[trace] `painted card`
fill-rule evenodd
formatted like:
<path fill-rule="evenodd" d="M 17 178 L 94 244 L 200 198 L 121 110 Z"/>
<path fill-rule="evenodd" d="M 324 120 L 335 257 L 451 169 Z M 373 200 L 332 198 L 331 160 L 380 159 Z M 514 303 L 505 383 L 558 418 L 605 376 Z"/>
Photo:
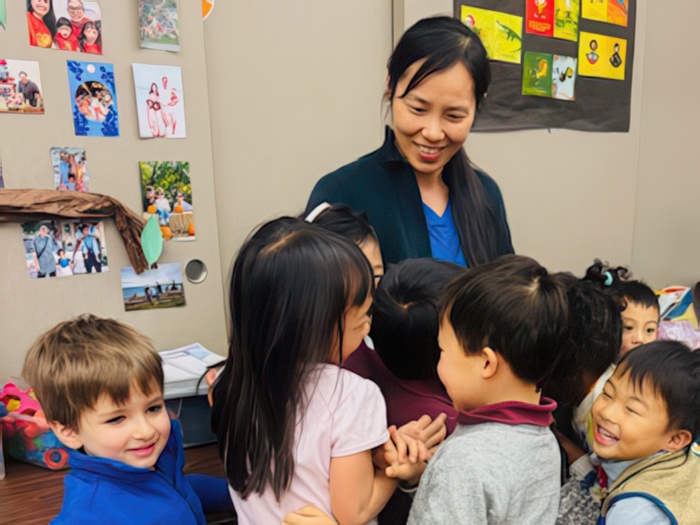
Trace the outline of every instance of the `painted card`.
<path fill-rule="evenodd" d="M 0 146 L 0 189 L 5 187 L 4 184 L 3 170 L 2 163 L 2 149 Z"/>
<path fill-rule="evenodd" d="M 549 37 L 553 36 L 554 24 L 554 0 L 526 0 L 526 4 L 525 29 L 526 33 Z"/>
<path fill-rule="evenodd" d="M 614 24 L 626 27 L 628 24 L 628 18 L 629 0 L 582 0 L 582 17 L 587 19 Z"/>
<path fill-rule="evenodd" d="M 627 43 L 625 39 L 599 34 L 581 32 L 579 41 L 578 74 L 582 76 L 604 78 L 618 80 L 624 80 L 625 72 Z"/>
<path fill-rule="evenodd" d="M 132 267 L 125 267 L 121 269 L 121 282 L 125 311 L 131 311 L 166 308 L 186 305 L 181 267 L 180 263 L 159 263 L 157 269 L 149 269 L 137 275 Z"/>
<path fill-rule="evenodd" d="M 132 64 L 133 70 L 139 125 L 140 138 L 186 138 L 186 130 L 181 68 L 177 66 L 170 66 L 139 64 Z"/>
<path fill-rule="evenodd" d="M 4 31 L 6 28 L 6 0 L 0 0 L 0 26 Z"/>
<path fill-rule="evenodd" d="M 575 100 L 575 87 L 576 79 L 577 59 L 573 57 L 558 55 L 554 55 L 552 66 L 552 94 L 553 98 L 568 100 Z"/>
<path fill-rule="evenodd" d="M 72 103 L 75 134 L 79 136 L 91 136 L 114 137 L 119 136 L 119 124 L 113 64 L 90 62 L 67 61 L 70 93 Z"/>
<path fill-rule="evenodd" d="M 180 50 L 178 13 L 177 0 L 140 0 L 139 5 L 140 40 L 142 48 L 170 51 L 176 52 Z"/>
<path fill-rule="evenodd" d="M 629 0 L 608 0 L 608 21 L 613 24 L 627 27 L 628 21 Z"/>
<path fill-rule="evenodd" d="M 81 148 L 59 147 L 51 148 L 51 155 L 54 178 L 54 187 L 60 191 L 74 191 L 89 192 L 89 176 L 85 149 Z"/>
<path fill-rule="evenodd" d="M 27 19 L 30 45 L 39 47 L 96 54 L 102 54 L 102 40 L 101 36 L 102 18 L 99 4 L 93 1 L 77 0 L 53 0 L 43 1 L 33 0 L 27 3 Z"/>
<path fill-rule="evenodd" d="M 44 114 L 44 103 L 39 66 L 39 62 L 8 59 L 0 58 L 0 112 L 17 113 Z"/>
<path fill-rule="evenodd" d="M 171 161 L 141 161 L 139 164 L 143 203 L 144 219 L 149 219 L 152 214 L 156 216 L 165 240 L 195 240 L 195 232 L 194 215 L 189 162 Z"/>
<path fill-rule="evenodd" d="M 21 224 L 27 269 L 31 278 L 60 277 L 91 273 L 100 273 L 108 271 L 108 264 L 103 221 L 86 221 L 82 219 L 69 219 L 71 220 L 26 222 Z"/>
<path fill-rule="evenodd" d="M 461 5 L 460 20 L 474 31 L 481 39 L 491 60 L 497 60 L 514 63 L 521 63 L 523 17 L 508 14 L 500 12 Z"/>
<path fill-rule="evenodd" d="M 578 42 L 580 9 L 580 0 L 555 0 L 555 15 L 553 36 L 556 38 Z"/>
<path fill-rule="evenodd" d="M 527 51 L 524 54 L 523 66 L 522 95 L 530 95 L 548 97 L 552 97 L 552 68 L 553 56 L 548 53 L 542 53 Z"/>

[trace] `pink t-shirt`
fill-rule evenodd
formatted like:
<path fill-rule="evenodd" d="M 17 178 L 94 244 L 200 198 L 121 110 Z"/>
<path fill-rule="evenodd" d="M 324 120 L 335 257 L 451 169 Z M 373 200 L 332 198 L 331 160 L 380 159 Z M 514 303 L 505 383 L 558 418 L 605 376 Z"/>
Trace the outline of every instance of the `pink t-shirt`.
<path fill-rule="evenodd" d="M 306 388 L 308 405 L 296 427 L 294 476 L 289 490 L 284 494 L 280 503 L 276 502 L 272 489 L 268 488 L 262 496 L 253 494 L 243 501 L 235 491 L 230 490 L 240 525 L 252 525 L 281 523 L 286 513 L 311 504 L 331 513 L 329 482 L 331 458 L 348 456 L 377 447 L 389 439 L 387 428 L 385 403 L 379 388 L 372 382 L 334 365 L 321 365 L 312 373 Z"/>

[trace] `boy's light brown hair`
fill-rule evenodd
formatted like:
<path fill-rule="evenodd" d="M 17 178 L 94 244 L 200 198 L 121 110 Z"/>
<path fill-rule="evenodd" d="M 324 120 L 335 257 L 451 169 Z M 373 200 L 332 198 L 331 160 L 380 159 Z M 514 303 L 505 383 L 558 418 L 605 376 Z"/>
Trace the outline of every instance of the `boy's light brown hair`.
<path fill-rule="evenodd" d="M 22 376 L 34 390 L 48 421 L 56 421 L 73 430 L 78 430 L 80 418 L 84 411 L 93 408 L 101 395 L 107 394 L 118 406 L 128 400 L 132 385 L 146 395 L 163 390 L 164 379 L 161 359 L 150 339 L 129 326 L 113 319 L 100 318 L 91 314 L 86 314 L 61 323 L 43 334 L 34 342 L 25 359 Z"/>

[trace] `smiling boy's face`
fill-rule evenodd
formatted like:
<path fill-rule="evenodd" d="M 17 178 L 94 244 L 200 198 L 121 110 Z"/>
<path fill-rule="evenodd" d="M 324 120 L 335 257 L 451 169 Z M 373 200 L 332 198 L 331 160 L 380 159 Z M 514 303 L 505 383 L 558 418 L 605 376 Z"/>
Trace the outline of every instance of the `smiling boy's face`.
<path fill-rule="evenodd" d="M 106 394 L 101 395 L 92 409 L 88 409 L 81 415 L 78 430 L 72 430 L 65 428 L 52 428 L 63 443 L 70 448 L 77 449 L 83 448 L 87 455 L 116 460 L 136 468 L 152 468 L 156 463 L 167 443 L 171 429 L 171 425 L 162 394 L 159 388 L 147 395 L 132 387 L 129 399 L 122 405 L 118 405 Z"/>
<path fill-rule="evenodd" d="M 606 384 L 601 394 L 594 403 L 591 410 L 594 426 L 594 452 L 603 459 L 620 461 L 641 459 L 652 455 L 662 450 L 677 450 L 678 443 L 673 439 L 680 433 L 677 429 L 669 428 L 669 418 L 666 403 L 649 381 L 645 381 L 640 388 L 631 381 L 628 373 L 620 374 L 617 370 Z"/>

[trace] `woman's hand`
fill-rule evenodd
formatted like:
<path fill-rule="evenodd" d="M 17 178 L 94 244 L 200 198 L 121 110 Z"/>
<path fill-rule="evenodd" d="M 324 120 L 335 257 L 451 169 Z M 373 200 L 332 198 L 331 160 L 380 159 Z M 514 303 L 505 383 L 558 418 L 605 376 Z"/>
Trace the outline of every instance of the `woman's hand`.
<path fill-rule="evenodd" d="M 336 520 L 320 509 L 316 507 L 309 505 L 288 514 L 284 516 L 283 525 L 339 525 Z"/>

